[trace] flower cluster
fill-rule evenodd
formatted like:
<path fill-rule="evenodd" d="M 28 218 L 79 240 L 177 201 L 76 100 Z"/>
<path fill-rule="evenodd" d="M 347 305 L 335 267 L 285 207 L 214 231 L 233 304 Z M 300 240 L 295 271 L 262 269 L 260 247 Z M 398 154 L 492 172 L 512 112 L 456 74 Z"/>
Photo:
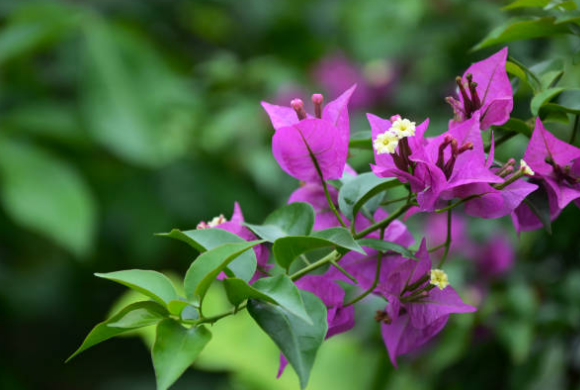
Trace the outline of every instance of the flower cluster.
<path fill-rule="evenodd" d="M 490 219 L 511 215 L 516 231 L 536 229 L 542 226 L 538 216 L 526 200 L 540 193 L 547 199 L 552 220 L 573 200 L 580 204 L 580 149 L 559 140 L 545 129 L 539 118 L 524 156 L 517 164 L 515 157 L 503 163 L 494 160 L 495 148 L 493 131 L 488 148 L 484 147 L 484 131 L 495 125 L 502 125 L 509 119 L 513 106 L 512 87 L 506 72 L 507 47 L 492 56 L 469 67 L 463 76 L 457 78 L 457 96 L 446 98 L 453 110 L 454 116 L 445 132 L 435 137 L 427 137 L 429 118 L 418 124 L 397 114 L 385 119 L 367 113 L 371 130 L 374 161 L 369 168 L 379 178 L 394 178 L 407 187 L 409 194 L 406 205 L 400 210 L 408 217 L 417 213 L 434 213 L 449 212 L 460 204 L 468 216 Z M 354 314 L 350 306 L 359 299 L 344 303 L 344 291 L 338 286 L 337 281 L 357 284 L 364 292 L 361 299 L 370 294 L 384 298 L 387 303 L 385 310 L 377 312 L 376 319 L 380 323 L 384 341 L 392 361 L 396 366 L 396 358 L 423 345 L 444 327 L 450 314 L 475 311 L 474 307 L 464 303 L 453 288 L 444 270 L 432 266 L 424 239 L 414 257 L 389 252 L 383 253 L 372 247 L 364 247 L 365 254 L 350 252 L 340 258 L 341 267 L 331 267 L 324 275 L 307 276 L 297 281 L 296 285 L 317 295 L 328 308 L 329 337 L 354 326 Z M 353 225 L 351 232 L 365 232 L 371 227 L 365 238 L 394 243 L 407 248 L 415 241 L 402 222 L 392 218 L 380 207 L 373 215 L 359 215 L 350 221 L 338 208 L 338 188 L 326 186 L 327 181 L 358 175 L 346 163 L 349 145 L 349 123 L 347 105 L 354 91 L 355 85 L 322 109 L 323 97 L 319 94 L 311 95 L 315 115 L 306 114 L 302 100 L 294 99 L 289 108 L 262 103 L 276 131 L 273 138 L 273 153 L 281 169 L 302 182 L 288 202 L 306 202 L 312 205 L 316 213 L 315 230 Z M 508 267 L 512 256 L 498 265 L 471 253 L 482 268 L 498 267 L 481 272 L 493 275 Z M 445 259 L 451 240 L 451 232 L 447 232 L 450 241 L 433 250 L 447 246 L 441 264 Z M 494 246 L 506 247 L 505 240 L 495 239 Z M 282 357 L 281 371 L 287 360 Z"/>

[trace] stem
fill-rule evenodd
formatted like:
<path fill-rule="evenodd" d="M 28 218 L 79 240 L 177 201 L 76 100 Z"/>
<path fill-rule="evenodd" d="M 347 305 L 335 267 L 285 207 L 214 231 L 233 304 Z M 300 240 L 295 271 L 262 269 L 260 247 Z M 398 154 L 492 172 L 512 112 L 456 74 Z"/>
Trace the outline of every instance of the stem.
<path fill-rule="evenodd" d="M 366 290 L 361 294 L 345 304 L 344 307 L 349 306 L 361 300 L 367 296 L 374 291 L 378 284 L 380 279 L 381 266 L 382 262 L 382 252 L 378 251 L 377 256 L 377 262 L 375 276 L 373 283 L 370 288 Z M 384 232 L 385 228 L 382 228 L 380 234 L 381 241 L 384 237 Z"/>
<path fill-rule="evenodd" d="M 358 282 L 354 276 L 352 275 L 337 263 L 333 260 L 328 261 L 341 272 L 345 276 L 356 284 L 358 284 Z"/>
<path fill-rule="evenodd" d="M 239 311 L 243 310 L 247 307 L 247 303 L 236 308 L 231 309 L 223 313 L 216 315 L 208 317 L 201 318 L 198 320 L 185 320 L 181 319 L 180 322 L 184 324 L 195 325 L 195 326 L 200 325 L 206 323 L 212 324 L 225 317 L 236 314 Z"/>
<path fill-rule="evenodd" d="M 447 219 L 447 235 L 444 247 L 445 249 L 439 264 L 439 268 L 442 268 L 446 260 L 449 251 L 452 238 L 451 239 L 452 219 L 452 210 L 451 208 L 448 212 Z"/>
<path fill-rule="evenodd" d="M 354 237 L 356 239 L 362 238 L 376 230 L 386 228 L 393 221 L 412 207 L 412 204 L 407 203 L 399 208 L 392 214 L 383 220 L 378 222 L 363 230 L 355 234 Z"/>
<path fill-rule="evenodd" d="M 575 119 L 573 129 L 569 143 L 572 144 L 574 143 L 577 131 L 579 126 L 579 121 L 580 117 L 577 113 L 577 115 L 575 115 Z"/>
<path fill-rule="evenodd" d="M 311 263 L 306 257 L 303 253 L 302 255 L 300 255 L 301 260 L 306 264 L 304 265 L 310 265 Z"/>
<path fill-rule="evenodd" d="M 401 201 L 408 200 L 408 196 L 404 196 L 402 197 L 390 200 L 383 201 L 381 204 L 381 206 L 390 205 L 388 204 L 396 203 Z"/>
<path fill-rule="evenodd" d="M 295 281 L 314 270 L 319 268 L 329 263 L 338 261 L 342 256 L 335 250 L 330 253 L 321 259 L 301 269 L 289 277 L 294 281 Z"/>
<path fill-rule="evenodd" d="M 441 213 L 452 210 L 454 208 L 473 199 L 480 197 L 485 194 L 474 194 L 460 200 L 454 203 L 453 203 L 446 207 L 441 209 L 436 209 L 435 212 L 437 213 Z"/>

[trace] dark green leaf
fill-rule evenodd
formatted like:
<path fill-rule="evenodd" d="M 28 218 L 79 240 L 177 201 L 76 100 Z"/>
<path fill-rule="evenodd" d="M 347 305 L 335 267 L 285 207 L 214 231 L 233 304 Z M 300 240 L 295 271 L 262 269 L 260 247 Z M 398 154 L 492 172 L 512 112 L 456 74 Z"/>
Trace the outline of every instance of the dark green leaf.
<path fill-rule="evenodd" d="M 145 310 L 151 312 L 163 311 L 163 307 L 154 302 L 148 301 L 134 303 L 124 308 L 107 320 L 96 325 L 87 336 L 80 347 L 68 358 L 66 362 L 70 361 L 71 359 L 85 350 L 95 345 L 132 329 L 143 327 L 143 322 L 137 323 L 135 327 L 110 327 L 109 324 L 117 322 L 122 319 L 127 317 L 131 312 Z"/>
<path fill-rule="evenodd" d="M 415 255 L 408 249 L 401 245 L 395 243 L 377 239 L 369 238 L 365 238 L 357 240 L 358 244 L 364 247 L 369 247 L 378 251 L 382 252 L 386 252 L 390 251 L 398 253 L 402 255 L 407 258 L 415 259 Z"/>
<path fill-rule="evenodd" d="M 228 299 L 234 306 L 238 306 L 246 300 L 249 299 L 257 299 L 275 304 L 278 304 L 274 299 L 249 285 L 246 281 L 238 278 L 228 278 L 223 281 L 226 292 Z"/>
<path fill-rule="evenodd" d="M 364 250 L 357 244 L 348 230 L 341 227 L 338 227 L 314 232 L 309 236 L 290 236 L 281 238 L 275 241 L 273 248 L 273 253 L 278 264 L 287 269 L 296 258 L 302 254 L 312 250 L 327 247 L 336 247 L 354 251 L 364 254 Z"/>
<path fill-rule="evenodd" d="M 95 273 L 95 276 L 113 281 L 122 284 L 147 296 L 165 306 L 172 300 L 177 300 L 178 296 L 172 283 L 166 276 L 158 272 L 149 270 L 142 270 L 134 269 L 132 270 L 126 270 L 107 273 Z"/>
<path fill-rule="evenodd" d="M 26 228 L 42 233 L 78 256 L 86 255 L 92 246 L 96 224 L 96 205 L 90 189 L 79 174 L 70 166 L 35 146 L 1 137 L 0 142 L 0 197 L 6 212 L 15 222 Z"/>
<path fill-rule="evenodd" d="M 152 358 L 155 371 L 157 386 L 157 390 L 166 390 L 177 380 L 194 361 L 211 339 L 211 332 L 202 326 L 187 329 L 174 320 L 166 319 L 158 324 L 155 341 L 152 348 Z"/>
<path fill-rule="evenodd" d="M 558 97 L 558 104 L 566 110 L 566 112 L 574 114 L 580 114 L 580 89 L 567 89 L 564 91 L 562 91 Z"/>
<path fill-rule="evenodd" d="M 308 323 L 301 318 L 296 316 L 279 306 L 257 300 L 249 300 L 248 305 L 248 310 L 251 316 L 276 344 L 297 373 L 302 390 L 306 387 L 316 354 L 326 335 L 328 326 L 326 308 L 323 302 L 310 292 L 301 291 L 301 295 L 312 323 Z"/>
<path fill-rule="evenodd" d="M 224 244 L 201 254 L 191 265 L 185 276 L 184 283 L 184 288 L 187 298 L 191 301 L 198 297 L 202 301 L 212 281 L 234 260 L 244 252 L 264 241 L 253 241 L 248 242 Z M 256 262 L 251 269 L 251 274 L 249 278 L 241 278 L 248 281 L 256 270 Z"/>
<path fill-rule="evenodd" d="M 551 224 L 551 216 L 550 212 L 548 196 L 546 192 L 542 187 L 533 192 L 524 199 L 524 203 L 529 207 L 532 212 L 539 220 L 542 224 L 545 230 L 550 234 L 552 233 Z"/>
<path fill-rule="evenodd" d="M 516 118 L 511 118 L 504 124 L 499 126 L 495 126 L 494 128 L 510 132 L 514 132 L 525 135 L 526 137 L 530 138 L 532 134 L 532 130 L 526 122 L 520 119 Z"/>
<path fill-rule="evenodd" d="M 534 96 L 532 100 L 530 105 L 531 111 L 534 116 L 538 115 L 540 108 L 554 98 L 563 91 L 566 89 L 564 88 L 551 88 L 546 90 L 545 90 Z"/>
<path fill-rule="evenodd" d="M 540 82 L 534 74 L 522 64 L 511 61 L 506 61 L 506 71 L 510 74 L 514 75 L 523 82 L 527 84 L 534 93 L 538 92 L 541 88 Z"/>
<path fill-rule="evenodd" d="M 190 304 L 188 301 L 180 299 L 176 300 L 173 300 L 169 302 L 168 301 L 167 307 L 170 313 L 174 315 L 180 316 L 185 307 L 189 306 Z"/>
<path fill-rule="evenodd" d="M 314 224 L 315 214 L 312 206 L 306 203 L 296 202 L 287 205 L 275 211 L 267 217 L 262 225 L 258 225 L 246 224 L 254 233 L 266 241 L 273 242 L 282 237 L 288 236 L 305 235 L 309 235 Z"/>
<path fill-rule="evenodd" d="M 354 133 L 350 136 L 349 143 L 349 148 L 354 148 L 361 149 L 372 150 L 372 137 L 370 132 L 366 131 L 361 131 Z"/>
<path fill-rule="evenodd" d="M 174 229 L 167 233 L 159 233 L 157 236 L 174 238 L 189 245 L 201 253 L 227 243 L 242 243 L 247 242 L 235 234 L 229 232 L 218 228 L 211 229 L 200 229 L 184 231 Z M 257 262 L 256 256 L 254 251 L 247 251 L 240 255 L 238 259 L 230 265 L 228 267 L 235 275 L 245 280 L 249 280 L 254 274 Z"/>
<path fill-rule="evenodd" d="M 493 30 L 478 44 L 472 50 L 478 50 L 490 46 L 518 40 L 523 40 L 551 36 L 568 33 L 570 32 L 570 28 L 563 24 L 557 24 L 555 18 L 551 17 L 545 17 L 541 18 L 523 18 L 513 19 Z"/>
<path fill-rule="evenodd" d="M 557 104 L 550 103 L 543 105 L 539 112 L 539 116 L 544 123 L 548 122 L 552 122 L 568 124 L 569 123 L 568 110 L 564 107 Z"/>
<path fill-rule="evenodd" d="M 353 220 L 360 209 L 364 206 L 366 202 L 370 202 L 365 207 L 371 216 L 379 206 L 382 198 L 377 195 L 386 190 L 401 185 L 401 182 L 392 178 L 380 178 L 370 172 L 359 175 L 342 186 L 340 190 L 338 199 L 339 207 L 342 212 L 348 219 Z"/>

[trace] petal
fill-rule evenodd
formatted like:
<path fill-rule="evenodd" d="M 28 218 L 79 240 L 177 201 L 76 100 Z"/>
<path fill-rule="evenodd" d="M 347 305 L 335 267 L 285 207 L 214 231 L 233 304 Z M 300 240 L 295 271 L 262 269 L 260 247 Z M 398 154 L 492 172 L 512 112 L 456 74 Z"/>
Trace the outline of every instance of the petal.
<path fill-rule="evenodd" d="M 390 358 L 393 365 L 397 367 L 396 359 L 399 355 L 403 355 L 416 349 L 423 345 L 441 331 L 447 322 L 448 316 L 443 316 L 425 328 L 419 329 L 412 326 L 409 316 L 406 314 L 399 317 L 390 324 L 381 324 L 381 330 L 382 336 Z"/>
<path fill-rule="evenodd" d="M 341 135 L 344 139 L 348 140 L 349 136 L 349 126 L 348 103 L 353 93 L 356 88 L 356 84 L 355 84 L 336 99 L 327 103 L 324 108 L 322 114 L 322 119 L 329 122 L 338 128 Z"/>
<path fill-rule="evenodd" d="M 481 112 L 482 116 L 481 130 L 486 130 L 490 124 L 501 124 L 508 120 L 513 107 L 513 93 L 510 81 L 506 71 L 506 64 L 508 52 L 507 46 L 502 50 L 483 60 L 475 63 L 468 68 L 464 74 L 464 78 L 470 72 L 473 76 L 473 80 L 478 84 L 476 88 L 482 104 Z M 463 97 L 459 96 L 460 100 Z"/>
<path fill-rule="evenodd" d="M 463 302 L 455 290 L 450 285 L 441 290 L 436 287 L 429 291 L 429 296 L 420 302 L 410 302 L 405 304 L 409 314 L 413 326 L 419 329 L 423 329 L 439 319 L 453 313 L 464 313 L 476 311 L 476 308 Z"/>
<path fill-rule="evenodd" d="M 535 127 L 523 158 L 534 171 L 536 174 L 547 175 L 551 175 L 553 170 L 552 166 L 545 161 L 546 157 L 551 157 L 558 165 L 562 166 L 571 165 L 576 159 L 580 158 L 580 149 L 563 141 L 560 140 L 546 130 L 539 118 L 537 118 Z"/>
<path fill-rule="evenodd" d="M 273 126 L 275 130 L 284 127 L 291 126 L 299 122 L 296 112 L 290 107 L 274 105 L 266 102 L 261 102 L 262 107 L 263 107 L 269 116 Z"/>
<path fill-rule="evenodd" d="M 310 155 L 310 150 L 317 161 L 324 180 L 338 179 L 342 176 L 346 162 L 348 150 L 348 141 L 341 138 L 336 127 L 325 121 L 317 119 L 307 119 L 289 127 L 283 127 L 277 130 L 273 137 L 272 146 L 274 156 L 281 168 L 290 175 L 300 180 L 311 182 L 320 180 L 315 166 Z"/>

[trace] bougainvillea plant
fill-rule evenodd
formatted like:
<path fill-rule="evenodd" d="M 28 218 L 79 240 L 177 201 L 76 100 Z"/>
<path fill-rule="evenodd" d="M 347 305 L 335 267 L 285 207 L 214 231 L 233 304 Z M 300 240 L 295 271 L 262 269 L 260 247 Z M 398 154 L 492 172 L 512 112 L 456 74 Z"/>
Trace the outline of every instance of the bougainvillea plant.
<path fill-rule="evenodd" d="M 207 326 L 245 310 L 281 350 L 279 376 L 289 363 L 305 388 L 319 348 L 326 338 L 348 331 L 356 324 L 354 306 L 370 295 L 384 299 L 384 308 L 374 315 L 393 366 L 399 357 L 419 348 L 443 330 L 451 314 L 476 312 L 477 308 L 464 302 L 445 272 L 445 262 L 452 244 L 452 212 L 460 206 L 471 217 L 490 219 L 511 215 L 516 231 L 541 228 L 559 215 L 563 208 L 580 201 L 580 149 L 555 137 L 538 116 L 525 155 L 503 162 L 495 160 L 494 130 L 509 121 L 513 105 L 512 87 L 506 71 L 507 47 L 471 66 L 457 81 L 457 95 L 446 99 L 451 106 L 448 129 L 433 139 L 426 136 L 429 118 L 405 118 L 395 113 L 386 120 L 368 113 L 372 137 L 366 143 L 375 153 L 368 172 L 356 173 L 348 164 L 350 129 L 348 106 L 356 85 L 326 103 L 322 94 L 312 94 L 312 113 L 307 112 L 304 101 L 294 98 L 287 107 L 261 103 L 273 124 L 272 152 L 281 169 L 301 182 L 286 205 L 271 213 L 261 225 L 246 223 L 236 202 L 231 219 L 221 215 L 188 231 L 175 230 L 162 235 L 185 242 L 200 253 L 188 269 L 179 288 L 160 272 L 136 269 L 95 275 L 127 286 L 149 298 L 128 306 L 95 327 L 71 358 L 98 343 L 131 330 L 154 325 L 157 333 L 151 351 L 158 389 L 168 389 L 193 362 L 213 336 Z M 418 213 L 446 216 L 446 240 L 430 248 L 425 238 L 415 241 L 402 220 Z M 222 283 L 232 309 L 216 315 L 206 315 L 205 296 L 212 283 Z M 492 274 L 504 266 L 479 262 L 483 274 Z M 406 196 L 395 199 L 386 199 L 394 187 L 404 188 Z M 356 295 L 346 297 L 344 284 L 353 284 Z M 322 253 L 317 259 L 307 258 L 305 254 Z"/>

